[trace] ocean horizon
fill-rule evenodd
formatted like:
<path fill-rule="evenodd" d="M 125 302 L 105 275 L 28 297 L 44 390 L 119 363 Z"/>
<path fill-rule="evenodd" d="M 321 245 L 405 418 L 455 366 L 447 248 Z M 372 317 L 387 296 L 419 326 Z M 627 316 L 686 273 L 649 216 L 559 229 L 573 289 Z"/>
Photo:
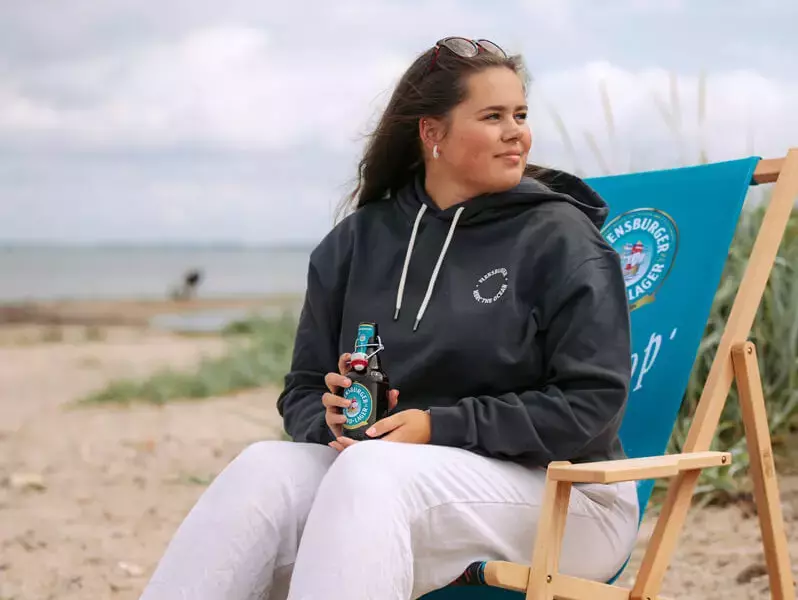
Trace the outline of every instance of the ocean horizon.
<path fill-rule="evenodd" d="M 304 244 L 274 246 L 230 243 L 167 243 L 147 244 L 121 243 L 65 244 L 0 242 L 0 303 L 64 300 L 151 300 L 168 298 L 188 271 L 196 269 L 203 273 L 197 296 L 207 298 L 261 297 L 304 294 L 306 283 L 307 263 L 314 245 Z"/>

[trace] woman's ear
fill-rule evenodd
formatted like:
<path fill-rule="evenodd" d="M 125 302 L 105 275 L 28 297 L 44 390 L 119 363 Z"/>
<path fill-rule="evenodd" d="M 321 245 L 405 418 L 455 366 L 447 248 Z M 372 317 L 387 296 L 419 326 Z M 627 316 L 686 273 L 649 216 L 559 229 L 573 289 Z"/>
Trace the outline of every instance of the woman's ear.
<path fill-rule="evenodd" d="M 436 144 L 440 144 L 444 137 L 445 132 L 442 120 L 426 117 L 419 120 L 419 136 L 423 145 L 427 150 L 431 151 Z"/>

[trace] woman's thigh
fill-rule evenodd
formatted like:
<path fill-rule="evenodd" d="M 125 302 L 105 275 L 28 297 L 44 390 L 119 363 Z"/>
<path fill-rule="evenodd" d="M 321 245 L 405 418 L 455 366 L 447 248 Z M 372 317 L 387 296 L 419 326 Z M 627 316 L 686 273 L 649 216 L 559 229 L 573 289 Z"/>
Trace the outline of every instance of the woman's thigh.
<path fill-rule="evenodd" d="M 297 565 L 301 577 L 306 567 L 301 553 L 313 554 L 312 545 L 337 546 L 346 557 L 352 557 L 360 573 L 377 573 L 393 569 L 397 587 L 412 590 L 412 598 L 450 583 L 473 561 L 502 560 L 530 564 L 545 482 L 545 471 L 484 457 L 456 448 L 368 441 L 347 449 L 333 464 L 323 480 L 310 514 Z M 600 580 L 609 578 L 621 566 L 634 545 L 637 527 L 637 507 L 633 484 L 604 486 L 574 487 L 571 497 L 560 566 L 563 573 Z M 341 570 L 346 563 L 333 562 Z M 402 558 L 410 552 L 412 562 Z"/>
<path fill-rule="evenodd" d="M 278 441 L 263 441 L 248 446 L 218 475 L 191 510 L 175 534 L 148 587 L 148 592 L 153 598 L 178 597 L 239 598 L 260 597 L 271 584 L 273 572 L 293 563 L 303 527 L 319 485 L 337 453 L 327 446 Z"/>

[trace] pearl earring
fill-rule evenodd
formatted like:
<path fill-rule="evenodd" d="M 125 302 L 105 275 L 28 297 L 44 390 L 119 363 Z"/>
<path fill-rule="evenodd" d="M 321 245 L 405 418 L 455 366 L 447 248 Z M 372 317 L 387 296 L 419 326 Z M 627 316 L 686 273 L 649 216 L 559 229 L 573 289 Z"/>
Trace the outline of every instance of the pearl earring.
<path fill-rule="evenodd" d="M 433 147 L 432 151 L 432 155 L 434 159 L 438 159 L 440 155 L 439 151 L 438 146 L 436 143 Z"/>

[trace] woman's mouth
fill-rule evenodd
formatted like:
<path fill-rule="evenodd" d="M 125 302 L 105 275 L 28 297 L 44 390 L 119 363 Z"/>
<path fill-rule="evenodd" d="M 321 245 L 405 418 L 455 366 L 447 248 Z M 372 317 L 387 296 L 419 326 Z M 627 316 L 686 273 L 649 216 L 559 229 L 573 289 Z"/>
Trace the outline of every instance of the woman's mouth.
<path fill-rule="evenodd" d="M 521 161 L 521 154 L 517 152 L 508 152 L 497 155 L 498 158 L 502 160 L 511 165 L 518 165 Z"/>

